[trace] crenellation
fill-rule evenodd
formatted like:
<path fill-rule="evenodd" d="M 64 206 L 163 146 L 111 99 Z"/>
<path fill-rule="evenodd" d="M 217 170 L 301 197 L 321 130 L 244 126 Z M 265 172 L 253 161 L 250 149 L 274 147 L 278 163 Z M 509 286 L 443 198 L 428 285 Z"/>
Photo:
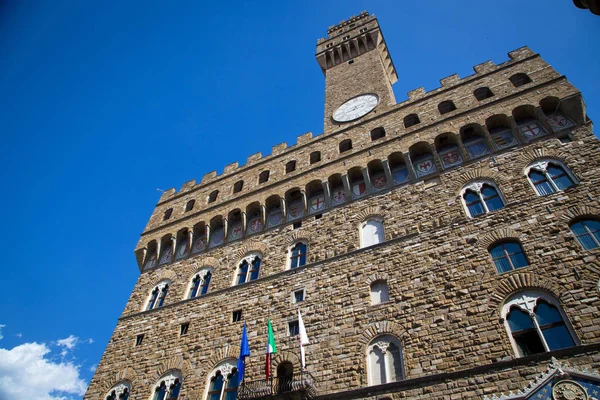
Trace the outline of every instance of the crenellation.
<path fill-rule="evenodd" d="M 522 60 L 536 55 L 528 46 L 524 46 L 522 47 L 514 50 L 508 53 L 510 60 Z"/>
<path fill-rule="evenodd" d="M 486 74 L 491 72 L 497 68 L 496 64 L 492 62 L 494 61 L 489 60 L 488 61 L 475 65 L 473 68 L 476 74 Z"/>
<path fill-rule="evenodd" d="M 200 183 L 202 185 L 206 184 L 214 180 L 217 176 L 217 172 L 214 170 L 205 174 L 202 179 Z"/>
<path fill-rule="evenodd" d="M 313 136 L 312 132 L 307 132 L 297 137 L 297 145 L 302 145 L 307 143 L 310 142 L 313 137 Z"/>
<path fill-rule="evenodd" d="M 287 148 L 287 144 L 284 142 L 281 143 L 272 147 L 271 155 L 274 156 L 278 155 L 284 152 Z"/>
<path fill-rule="evenodd" d="M 224 167 L 223 175 L 226 175 L 235 172 L 239 167 L 239 165 L 237 161 L 236 161 L 229 164 Z"/>
<path fill-rule="evenodd" d="M 422 98 L 426 96 L 427 92 L 426 92 L 424 87 L 420 87 L 412 90 L 407 93 L 409 100 L 417 100 Z"/>
<path fill-rule="evenodd" d="M 247 161 L 245 165 L 248 166 L 252 165 L 256 163 L 262 159 L 262 153 L 260 152 L 250 155 L 247 159 Z"/>
<path fill-rule="evenodd" d="M 447 87 L 453 86 L 459 83 L 461 79 L 458 75 L 459 74 L 453 74 L 440 80 L 442 87 L 449 88 Z"/>
<path fill-rule="evenodd" d="M 176 192 L 175 188 L 171 188 L 162 192 L 160 197 L 159 202 L 163 202 L 168 200 L 174 196 Z"/>
<path fill-rule="evenodd" d="M 194 179 L 191 180 L 184 183 L 179 191 L 179 193 L 185 192 L 194 188 L 196 183 Z"/>

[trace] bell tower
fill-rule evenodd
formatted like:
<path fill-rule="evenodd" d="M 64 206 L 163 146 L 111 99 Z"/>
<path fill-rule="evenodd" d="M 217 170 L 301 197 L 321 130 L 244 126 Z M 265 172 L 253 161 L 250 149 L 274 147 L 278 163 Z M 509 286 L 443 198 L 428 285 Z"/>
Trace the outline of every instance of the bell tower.
<path fill-rule="evenodd" d="M 378 113 L 396 104 L 391 85 L 397 81 L 397 74 L 377 20 L 375 16 L 364 11 L 360 14 L 327 29 L 327 38 L 318 39 L 316 58 L 325 76 L 325 102 L 324 133 L 328 133 L 347 126 L 358 123 L 374 113 Z"/>

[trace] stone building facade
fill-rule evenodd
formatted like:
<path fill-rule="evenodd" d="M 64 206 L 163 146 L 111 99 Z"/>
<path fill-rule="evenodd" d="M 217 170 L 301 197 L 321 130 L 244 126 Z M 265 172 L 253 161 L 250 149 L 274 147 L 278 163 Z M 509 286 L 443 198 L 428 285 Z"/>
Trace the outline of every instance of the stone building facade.
<path fill-rule="evenodd" d="M 474 67 L 474 74 L 463 78 L 453 75 L 442 79 L 440 88 L 427 92 L 421 87 L 408 93 L 408 100 L 397 104 L 391 87 L 398 77 L 376 18 L 365 12 L 328 29 L 328 38 L 318 40 L 316 58 L 326 77 L 324 134 L 301 134 L 294 146 L 274 145 L 271 155 L 252 154 L 244 165 L 229 164 L 221 175 L 207 173 L 199 184 L 192 181 L 163 193 L 135 249 L 140 275 L 84 398 L 91 400 L 127 398 L 138 400 L 172 398 L 191 400 L 241 398 L 398 399 L 543 398 L 566 399 L 600 398 L 600 377 L 593 372 L 600 362 L 599 289 L 600 148 L 579 91 L 532 50 L 526 47 L 510 52 L 508 61 L 498 65 L 488 61 Z M 267 318 L 272 320 L 278 349 L 273 361 L 274 381 L 265 381 L 263 370 Z M 247 325 L 250 348 L 244 383 L 237 386 L 235 369 L 244 320 Z M 301 371 L 297 331 L 300 308 L 310 343 L 306 347 L 306 369 Z"/>

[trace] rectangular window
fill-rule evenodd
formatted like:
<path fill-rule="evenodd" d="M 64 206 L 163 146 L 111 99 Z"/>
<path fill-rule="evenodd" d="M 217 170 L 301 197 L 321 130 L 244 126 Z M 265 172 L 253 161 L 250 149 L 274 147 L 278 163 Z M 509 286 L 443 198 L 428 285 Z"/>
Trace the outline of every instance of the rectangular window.
<path fill-rule="evenodd" d="M 237 311 L 233 311 L 232 316 L 232 322 L 240 322 L 242 318 L 242 310 L 235 310 Z"/>
<path fill-rule="evenodd" d="M 293 225 L 293 229 L 299 229 L 302 225 L 302 223 L 300 222 L 295 222 Z"/>
<path fill-rule="evenodd" d="M 136 338 L 135 346 L 140 346 L 142 343 L 144 338 L 144 334 L 139 334 L 141 335 L 137 335 Z"/>
<path fill-rule="evenodd" d="M 180 329 L 180 336 L 183 336 L 187 334 L 188 333 L 189 323 L 190 322 L 181 324 Z"/>
<path fill-rule="evenodd" d="M 305 297 L 305 293 L 304 289 L 300 289 L 293 292 L 292 301 L 294 303 L 298 303 L 303 302 Z"/>
<path fill-rule="evenodd" d="M 559 138 L 560 142 L 564 144 L 572 142 L 571 136 L 567 135 Z"/>
<path fill-rule="evenodd" d="M 315 220 L 321 219 L 322 218 L 322 214 L 316 214 L 314 217 Z"/>
<path fill-rule="evenodd" d="M 295 336 L 299 334 L 299 323 L 296 319 L 295 321 L 288 322 L 288 330 L 289 336 Z"/>

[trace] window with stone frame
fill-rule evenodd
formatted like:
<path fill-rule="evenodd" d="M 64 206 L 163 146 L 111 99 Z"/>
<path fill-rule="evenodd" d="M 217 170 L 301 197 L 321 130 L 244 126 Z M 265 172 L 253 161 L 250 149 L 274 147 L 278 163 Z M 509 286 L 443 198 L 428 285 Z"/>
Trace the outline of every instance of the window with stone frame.
<path fill-rule="evenodd" d="M 145 310 L 151 310 L 157 308 L 162 307 L 166 298 L 170 284 L 169 280 L 162 281 L 153 288 L 151 292 L 146 305 Z"/>
<path fill-rule="evenodd" d="M 262 171 L 259 175 L 259 185 L 268 181 L 270 176 L 270 171 L 268 170 L 264 170 L 266 171 Z"/>
<path fill-rule="evenodd" d="M 404 379 L 402 353 L 400 343 L 398 339 L 391 335 L 385 335 L 374 338 L 367 347 L 367 369 L 368 383 L 370 386 L 394 382 Z"/>
<path fill-rule="evenodd" d="M 235 183 L 233 187 L 233 193 L 237 193 L 241 191 L 243 188 L 244 182 L 245 181 L 241 180 Z"/>
<path fill-rule="evenodd" d="M 260 268 L 262 256 L 256 253 L 252 253 L 244 258 L 239 264 L 236 272 L 234 285 L 238 285 L 242 284 L 258 279 L 259 277 Z"/>
<path fill-rule="evenodd" d="M 489 252 L 492 258 L 498 273 L 503 273 L 528 266 L 529 263 L 522 247 L 518 241 L 514 240 L 507 240 L 494 244 L 489 248 Z"/>
<path fill-rule="evenodd" d="M 477 100 L 481 101 L 487 98 L 493 97 L 494 96 L 493 92 L 488 88 L 490 87 L 481 87 L 476 89 L 473 93 Z"/>
<path fill-rule="evenodd" d="M 351 139 L 346 139 L 339 143 L 339 152 L 342 153 L 349 151 L 353 148 Z"/>
<path fill-rule="evenodd" d="M 297 161 L 293 160 L 286 163 L 285 170 L 286 174 L 292 172 L 296 170 L 296 162 Z"/>
<path fill-rule="evenodd" d="M 192 278 L 188 292 L 188 297 L 189 299 L 204 295 L 208 292 L 209 287 L 213 269 L 209 267 L 206 267 L 197 272 Z"/>
<path fill-rule="evenodd" d="M 164 212 L 163 219 L 163 221 L 169 220 L 172 214 L 173 210 L 171 207 Z"/>
<path fill-rule="evenodd" d="M 236 400 L 239 381 L 239 376 L 237 368 L 237 361 L 234 359 L 230 359 L 219 363 L 209 376 L 206 395 L 206 400 Z"/>
<path fill-rule="evenodd" d="M 321 152 L 319 151 L 315 151 L 311 153 L 309 157 L 310 164 L 313 164 L 318 162 L 321 161 Z"/>
<path fill-rule="evenodd" d="M 456 110 L 456 106 L 451 100 L 447 100 L 440 103 L 439 102 L 438 109 L 438 110 L 441 116 L 442 115 L 450 112 Z"/>
<path fill-rule="evenodd" d="M 190 211 L 194 208 L 195 202 L 195 200 L 193 199 L 191 200 L 190 200 L 186 203 L 185 212 L 189 212 Z"/>
<path fill-rule="evenodd" d="M 488 213 L 502 208 L 505 206 L 505 202 L 497 186 L 492 181 L 478 181 L 467 184 L 461 191 L 461 198 L 467 215 L 472 218 L 478 215 Z"/>
<path fill-rule="evenodd" d="M 403 119 L 404 127 L 407 128 L 416 125 L 420 123 L 420 119 L 419 119 L 418 115 L 413 113 L 408 115 Z"/>
<path fill-rule="evenodd" d="M 360 225 L 360 248 L 364 248 L 380 243 L 384 241 L 384 229 L 383 220 L 378 217 L 373 217 L 363 221 Z"/>
<path fill-rule="evenodd" d="M 545 196 L 560 191 L 562 191 L 576 185 L 577 181 L 569 169 L 561 162 L 557 160 L 540 160 L 531 164 L 526 168 L 525 173 L 534 189 L 539 196 Z"/>
<path fill-rule="evenodd" d="M 513 86 L 518 87 L 532 82 L 531 78 L 526 74 L 524 73 L 518 73 L 513 75 L 509 78 L 509 79 Z"/>
<path fill-rule="evenodd" d="M 384 280 L 378 280 L 370 284 L 370 291 L 371 305 L 375 305 L 384 303 L 389 301 L 389 295 L 387 282 Z"/>
<path fill-rule="evenodd" d="M 215 202 L 217 199 L 219 191 L 217 190 L 213 190 L 209 195 L 207 201 L 209 203 Z"/>
<path fill-rule="evenodd" d="M 600 221 L 596 219 L 583 219 L 585 220 L 580 220 L 571 224 L 570 227 L 571 230 L 580 244 L 585 250 L 589 250 L 594 249 L 600 246 Z"/>
<path fill-rule="evenodd" d="M 154 387 L 153 394 L 150 400 L 178 400 L 182 385 L 182 379 L 180 373 L 173 371 L 160 378 Z"/>
<path fill-rule="evenodd" d="M 108 393 L 104 399 L 107 400 L 128 400 L 130 395 L 131 387 L 130 383 L 126 381 L 122 381 L 113 386 L 108 392 Z"/>
<path fill-rule="evenodd" d="M 289 269 L 293 269 L 302 266 L 306 264 L 307 248 L 307 244 L 301 241 L 294 244 L 289 250 Z"/>
<path fill-rule="evenodd" d="M 521 357 L 575 346 L 578 342 L 576 336 L 558 302 L 555 298 L 544 292 L 538 291 L 529 291 L 516 294 L 509 298 L 504 305 L 502 311 L 502 316 L 514 350 L 517 356 Z"/>

